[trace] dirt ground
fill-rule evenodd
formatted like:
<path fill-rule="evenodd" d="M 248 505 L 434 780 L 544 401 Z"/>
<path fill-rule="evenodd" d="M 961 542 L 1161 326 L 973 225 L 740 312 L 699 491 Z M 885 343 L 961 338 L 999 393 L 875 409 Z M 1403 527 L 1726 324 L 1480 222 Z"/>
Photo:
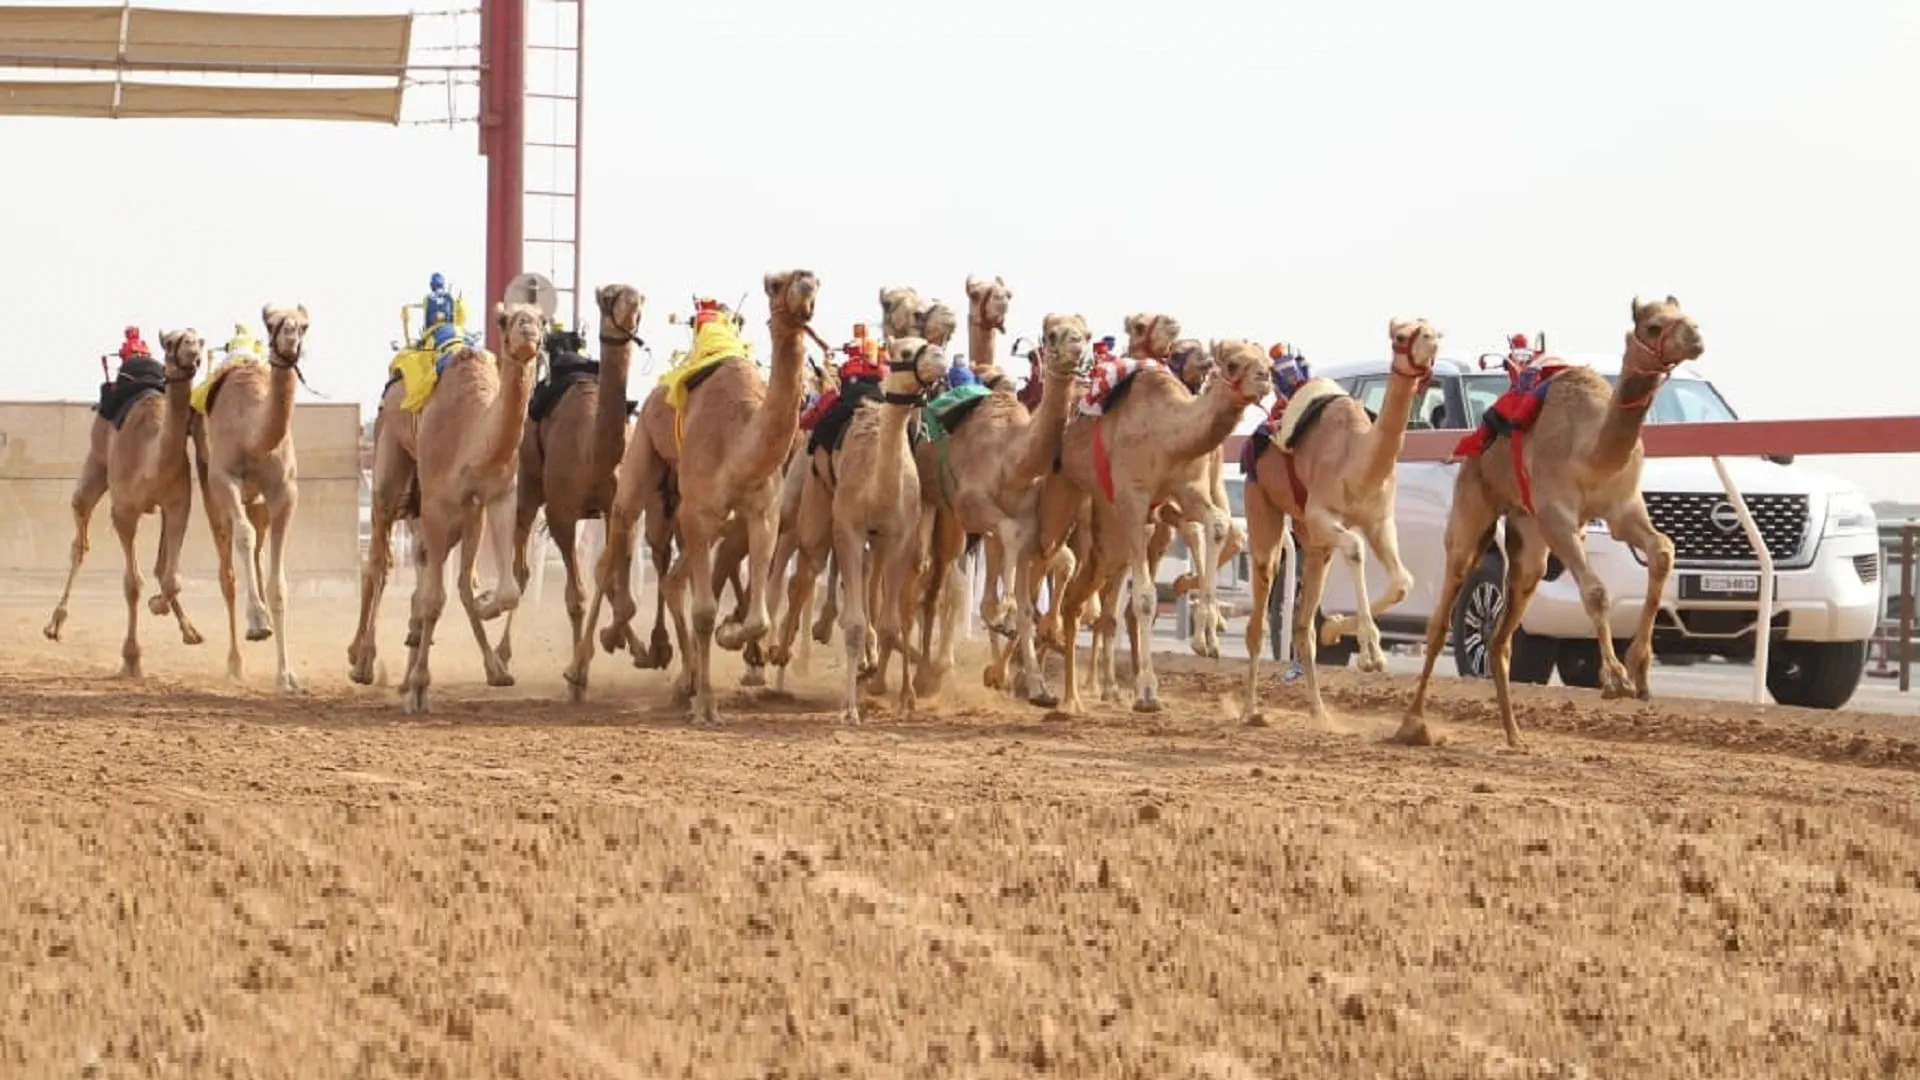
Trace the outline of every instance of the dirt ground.
<path fill-rule="evenodd" d="M 487 690 L 462 619 L 442 623 L 433 716 L 404 718 L 393 688 L 355 688 L 344 679 L 349 604 L 296 600 L 291 621 L 303 696 L 273 693 L 271 645 L 246 646 L 250 684 L 228 686 L 217 592 L 187 598 L 208 643 L 187 649 L 168 624 L 145 617 L 148 680 L 114 680 L 124 609 L 115 601 L 80 606 L 61 645 L 40 637 L 51 595 L 0 604 L 0 1077 L 879 1077 L 1913 1077 L 1920 1072 L 1920 736 L 1911 719 L 1676 701 L 1608 705 L 1590 693 L 1521 689 L 1531 753 L 1504 753 L 1486 687 L 1445 681 L 1437 697 L 1453 743 L 1425 751 L 1384 745 L 1408 680 L 1333 676 L 1334 730 L 1309 727 L 1276 671 L 1264 680 L 1272 726 L 1243 726 L 1231 706 L 1236 671 L 1183 656 L 1164 660 L 1169 711 L 1147 718 L 1117 708 L 1066 722 L 962 688 L 908 720 L 877 703 L 868 726 L 840 728 L 829 649 L 791 700 L 728 689 L 724 730 L 689 730 L 658 675 L 600 656 L 589 703 L 566 705 L 558 678 L 564 617 L 555 589 L 521 625 L 518 687 Z M 397 678 L 404 585 L 387 596 L 383 654 Z"/>

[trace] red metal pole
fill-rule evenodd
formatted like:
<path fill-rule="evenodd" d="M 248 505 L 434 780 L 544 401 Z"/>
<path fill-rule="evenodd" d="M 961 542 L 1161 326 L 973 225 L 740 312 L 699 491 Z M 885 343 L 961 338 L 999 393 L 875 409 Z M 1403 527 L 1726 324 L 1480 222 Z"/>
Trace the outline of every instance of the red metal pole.
<path fill-rule="evenodd" d="M 489 348 L 498 352 L 500 345 L 492 314 L 493 304 L 504 296 L 508 283 L 520 272 L 524 246 L 524 200 L 525 0 L 484 0 L 482 11 L 482 152 L 487 156 L 486 292 L 480 307 Z"/>

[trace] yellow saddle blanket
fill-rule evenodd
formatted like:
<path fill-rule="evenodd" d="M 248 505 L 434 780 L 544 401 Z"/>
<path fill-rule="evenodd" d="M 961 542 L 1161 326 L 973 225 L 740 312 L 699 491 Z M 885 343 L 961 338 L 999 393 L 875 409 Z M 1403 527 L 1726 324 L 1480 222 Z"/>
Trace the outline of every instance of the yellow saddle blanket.
<path fill-rule="evenodd" d="M 404 410 L 417 414 L 422 410 L 429 399 L 437 382 L 438 376 L 436 354 L 430 349 L 410 348 L 397 352 L 389 367 L 389 376 L 399 376 L 406 390 L 402 405 Z"/>
<path fill-rule="evenodd" d="M 211 366 L 202 381 L 191 391 L 190 402 L 193 409 L 202 414 L 206 413 L 211 394 L 216 386 L 236 368 L 244 366 L 261 366 L 264 361 L 250 353 L 230 354 L 219 363 Z"/>
<path fill-rule="evenodd" d="M 1291 444 L 1295 430 L 1305 417 L 1316 413 L 1320 410 L 1313 407 L 1316 401 L 1337 396 L 1346 396 L 1346 391 L 1331 379 L 1323 378 L 1314 378 L 1301 385 L 1289 400 L 1274 433 L 1272 444 L 1285 453 L 1291 453 Z"/>
<path fill-rule="evenodd" d="M 750 357 L 750 347 L 739 335 L 730 320 L 721 317 L 703 325 L 696 330 L 693 349 L 659 377 L 658 384 L 666 389 L 666 400 L 674 412 L 676 444 L 680 439 L 683 415 L 693 383 L 727 359 Z"/>

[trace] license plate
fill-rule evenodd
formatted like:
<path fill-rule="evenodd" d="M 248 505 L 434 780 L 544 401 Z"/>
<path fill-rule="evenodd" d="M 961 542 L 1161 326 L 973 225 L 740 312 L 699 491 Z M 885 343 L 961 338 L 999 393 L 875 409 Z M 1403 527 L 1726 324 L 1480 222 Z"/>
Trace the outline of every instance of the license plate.
<path fill-rule="evenodd" d="M 1757 599 L 1759 592 L 1759 575 L 1755 573 L 1705 573 L 1682 575 L 1679 584 L 1681 599 L 1737 600 L 1742 599 Z"/>

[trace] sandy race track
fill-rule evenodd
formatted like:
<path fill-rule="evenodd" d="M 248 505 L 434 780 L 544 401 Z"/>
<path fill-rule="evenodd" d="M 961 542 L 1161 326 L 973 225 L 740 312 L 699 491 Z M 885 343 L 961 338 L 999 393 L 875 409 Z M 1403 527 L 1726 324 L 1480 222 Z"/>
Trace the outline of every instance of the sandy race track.
<path fill-rule="evenodd" d="M 867 727 L 838 727 L 830 649 L 792 700 L 727 691 L 728 727 L 694 732 L 679 720 L 658 676 L 601 656 L 587 706 L 561 701 L 558 590 L 520 624 L 519 687 L 488 691 L 457 609 L 441 625 L 433 717 L 403 718 L 394 690 L 346 683 L 347 604 L 296 600 L 293 639 L 307 694 L 286 700 L 271 692 L 272 647 L 248 646 L 249 686 L 224 683 L 225 618 L 211 589 L 186 598 L 209 643 L 189 650 L 165 622 L 144 617 L 148 681 L 114 680 L 123 608 L 111 601 L 78 607 L 62 645 L 39 636 L 52 597 L 15 597 L 0 610 L 0 736 L 6 785 L 0 817 L 0 1077 L 663 1077 L 1913 1077 L 1920 1072 L 1920 732 L 1912 719 L 1675 701 L 1608 705 L 1590 693 L 1523 690 L 1530 754 L 1503 752 L 1485 687 L 1444 682 L 1436 703 L 1454 742 L 1436 751 L 1384 746 L 1406 679 L 1333 677 L 1337 730 L 1309 729 L 1290 686 L 1268 679 L 1273 726 L 1248 728 L 1231 717 L 1232 671 L 1184 657 L 1166 660 L 1168 713 L 1052 720 L 966 688 L 909 721 L 878 704 Z M 382 653 L 397 678 L 404 584 L 388 594 Z"/>

